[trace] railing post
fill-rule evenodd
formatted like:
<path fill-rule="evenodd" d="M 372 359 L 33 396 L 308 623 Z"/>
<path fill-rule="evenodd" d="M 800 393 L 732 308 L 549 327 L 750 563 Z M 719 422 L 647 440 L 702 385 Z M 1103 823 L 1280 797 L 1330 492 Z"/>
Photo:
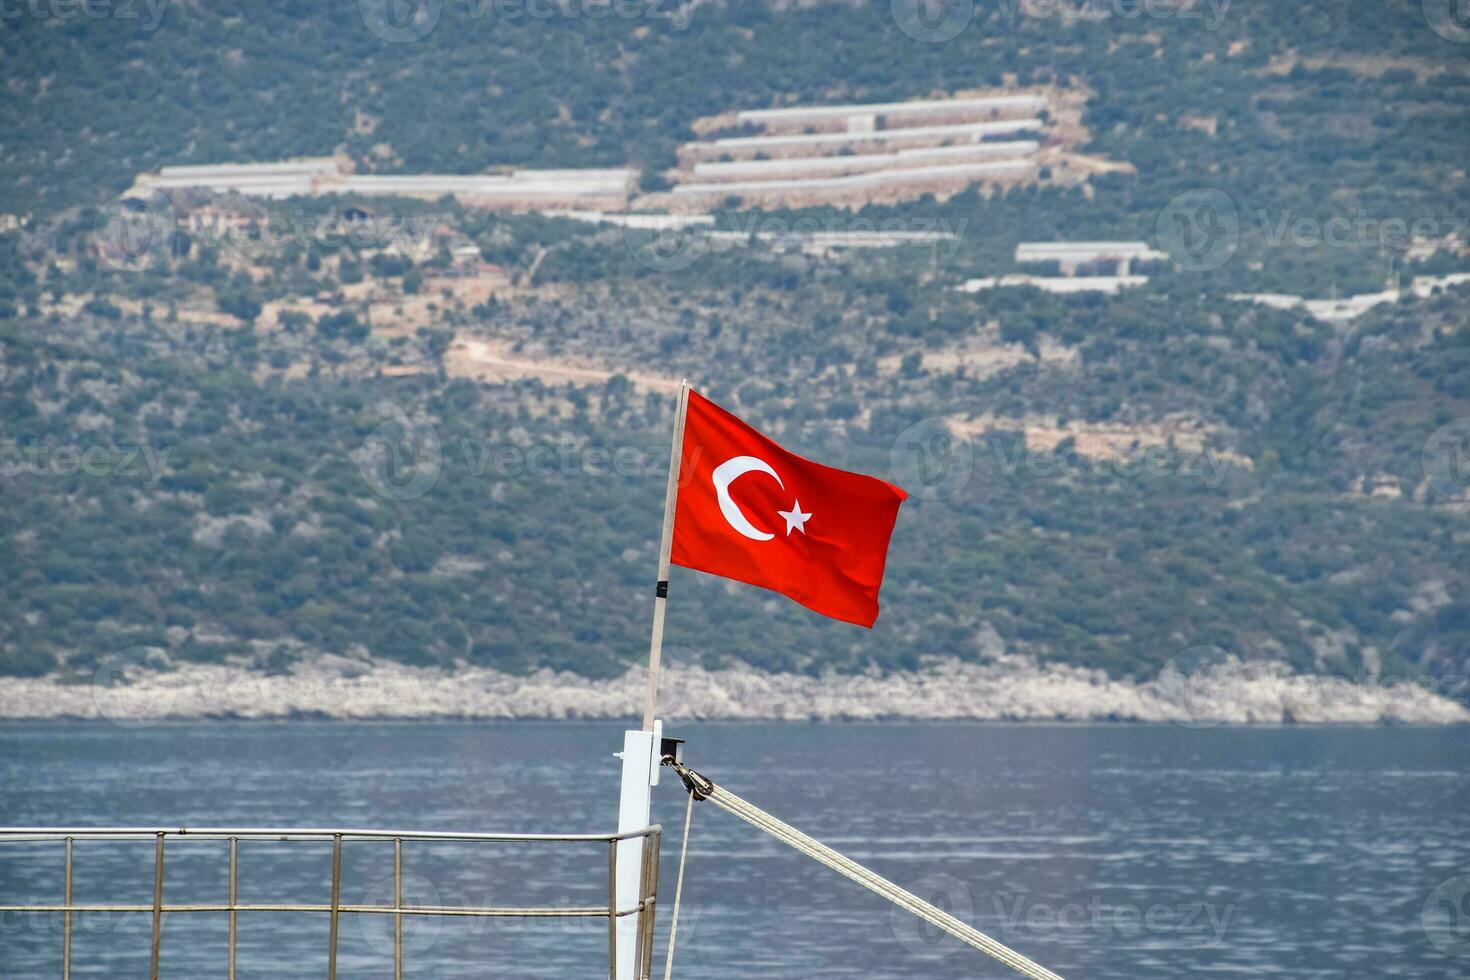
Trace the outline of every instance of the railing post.
<path fill-rule="evenodd" d="M 152 937 L 150 975 L 151 980 L 159 980 L 160 962 L 164 873 L 165 833 L 159 831 L 156 835 L 154 895 L 152 914 Z"/>
<path fill-rule="evenodd" d="M 403 919 L 402 910 L 403 906 L 402 885 L 402 839 L 394 839 L 394 953 L 394 980 L 402 980 L 403 956 Z"/>
<path fill-rule="evenodd" d="M 238 872 L 237 868 L 238 838 L 231 837 L 229 843 L 229 902 L 228 925 L 228 955 L 227 980 L 236 980 L 237 944 Z"/>
<path fill-rule="evenodd" d="M 608 940 L 610 980 L 618 980 L 617 935 L 618 922 L 617 913 L 617 862 L 619 841 L 614 839 L 609 842 L 608 869 Z"/>
<path fill-rule="evenodd" d="M 338 940 L 340 905 L 342 834 L 334 834 L 333 847 L 329 941 L 328 980 L 335 980 Z"/>
<path fill-rule="evenodd" d="M 637 899 L 636 923 L 637 935 L 635 962 L 638 980 L 648 980 L 651 971 L 652 957 L 654 910 L 654 895 L 656 891 L 658 850 L 652 846 L 653 841 L 651 833 L 641 837 L 640 870 L 642 881 Z"/>
<path fill-rule="evenodd" d="M 639 914 L 641 959 L 640 976 L 646 980 L 651 976 L 656 915 L 656 898 L 660 856 L 659 839 L 652 832 L 643 836 L 644 854 L 643 893 L 641 897 Z"/>
<path fill-rule="evenodd" d="M 63 920 L 63 980 L 70 980 L 72 944 L 72 915 L 71 908 L 73 900 L 73 838 L 68 836 L 65 841 L 64 903 L 65 909 Z"/>

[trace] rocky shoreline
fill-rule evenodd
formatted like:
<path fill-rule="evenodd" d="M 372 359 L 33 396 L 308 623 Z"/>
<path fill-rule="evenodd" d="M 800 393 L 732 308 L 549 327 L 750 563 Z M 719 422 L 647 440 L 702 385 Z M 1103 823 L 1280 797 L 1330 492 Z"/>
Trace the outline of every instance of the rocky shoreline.
<path fill-rule="evenodd" d="M 942 660 L 921 671 L 875 676 L 768 674 L 749 669 L 710 670 L 678 666 L 664 672 L 661 715 L 668 719 L 819 721 L 898 719 L 1051 722 L 1172 722 L 1201 729 L 1221 724 L 1396 724 L 1441 725 L 1470 723 L 1470 708 L 1418 683 L 1295 675 L 1278 666 L 1230 664 L 1187 675 L 1170 669 L 1144 682 L 1111 679 L 1099 671 L 1037 664 L 1010 656 L 986 665 Z M 0 679 L 0 720 L 108 719 L 124 727 L 143 727 L 169 719 L 608 719 L 627 718 L 642 701 L 645 676 L 638 668 L 610 681 L 545 670 L 521 677 L 469 666 L 449 671 L 325 656 L 288 673 L 271 674 L 241 666 L 106 664 L 92 676 Z"/>

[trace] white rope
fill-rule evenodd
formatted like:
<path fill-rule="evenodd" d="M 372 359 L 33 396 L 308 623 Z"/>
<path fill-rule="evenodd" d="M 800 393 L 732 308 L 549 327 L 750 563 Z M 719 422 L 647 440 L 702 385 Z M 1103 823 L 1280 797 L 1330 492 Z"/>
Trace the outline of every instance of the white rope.
<path fill-rule="evenodd" d="M 1062 980 L 1061 977 L 964 922 L 754 806 L 696 773 L 680 767 L 680 772 L 694 777 L 699 795 L 798 851 L 878 894 L 938 928 L 1033 980 Z"/>
<path fill-rule="evenodd" d="M 690 794 L 686 808 L 676 884 L 676 889 L 672 912 L 669 938 L 667 947 L 664 980 L 671 980 L 677 935 L 688 846 L 694 799 L 694 794 Z"/>

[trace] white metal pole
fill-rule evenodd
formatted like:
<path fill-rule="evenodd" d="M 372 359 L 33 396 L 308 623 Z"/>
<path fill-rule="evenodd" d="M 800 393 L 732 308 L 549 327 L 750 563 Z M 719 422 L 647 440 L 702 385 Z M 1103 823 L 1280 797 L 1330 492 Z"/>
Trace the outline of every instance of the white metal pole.
<path fill-rule="evenodd" d="M 651 823 L 651 787 L 658 783 L 661 725 L 655 718 L 674 518 L 678 488 L 688 390 L 688 382 L 681 382 L 677 401 L 661 538 L 648 670 L 648 687 L 642 729 L 624 731 L 618 832 L 641 831 Z M 617 846 L 616 905 L 619 912 L 631 912 L 637 905 L 642 889 L 642 839 L 620 841 Z M 640 920 L 635 913 L 619 917 L 616 926 L 616 980 L 638 980 L 637 940 Z"/>
<path fill-rule="evenodd" d="M 640 898 L 642 882 L 642 838 L 619 841 L 616 847 L 616 909 L 622 914 L 615 926 L 617 980 L 638 980 L 637 942 L 639 929 L 639 916 L 633 912 Z M 650 823 L 651 783 L 657 762 L 654 758 L 657 747 L 655 731 L 628 731 L 624 735 L 618 832 L 644 830 Z"/>

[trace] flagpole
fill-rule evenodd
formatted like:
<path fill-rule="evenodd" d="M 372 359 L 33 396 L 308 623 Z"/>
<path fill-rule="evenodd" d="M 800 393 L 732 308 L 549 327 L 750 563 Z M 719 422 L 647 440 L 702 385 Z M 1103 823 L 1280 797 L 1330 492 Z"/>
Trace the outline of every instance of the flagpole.
<path fill-rule="evenodd" d="M 648 667 L 648 687 L 642 727 L 644 731 L 652 731 L 656 713 L 661 657 L 670 566 L 674 520 L 680 476 L 683 440 L 689 388 L 687 379 L 680 382 L 673 432 L 672 445 L 661 535 Z"/>
<path fill-rule="evenodd" d="M 651 822 L 651 789 L 659 783 L 661 724 L 655 718 L 665 608 L 688 391 L 687 381 L 681 381 L 678 395 L 659 555 L 659 563 L 649 660 L 647 701 L 641 730 L 625 730 L 621 753 L 621 774 L 618 823 L 618 832 L 630 834 L 644 830 Z M 629 914 L 637 910 L 643 887 L 642 839 L 631 837 L 619 841 L 614 851 L 615 889 L 613 906 L 617 915 L 613 942 L 616 953 L 612 975 L 616 980 L 639 980 L 639 931 L 642 927 L 642 916 Z"/>

